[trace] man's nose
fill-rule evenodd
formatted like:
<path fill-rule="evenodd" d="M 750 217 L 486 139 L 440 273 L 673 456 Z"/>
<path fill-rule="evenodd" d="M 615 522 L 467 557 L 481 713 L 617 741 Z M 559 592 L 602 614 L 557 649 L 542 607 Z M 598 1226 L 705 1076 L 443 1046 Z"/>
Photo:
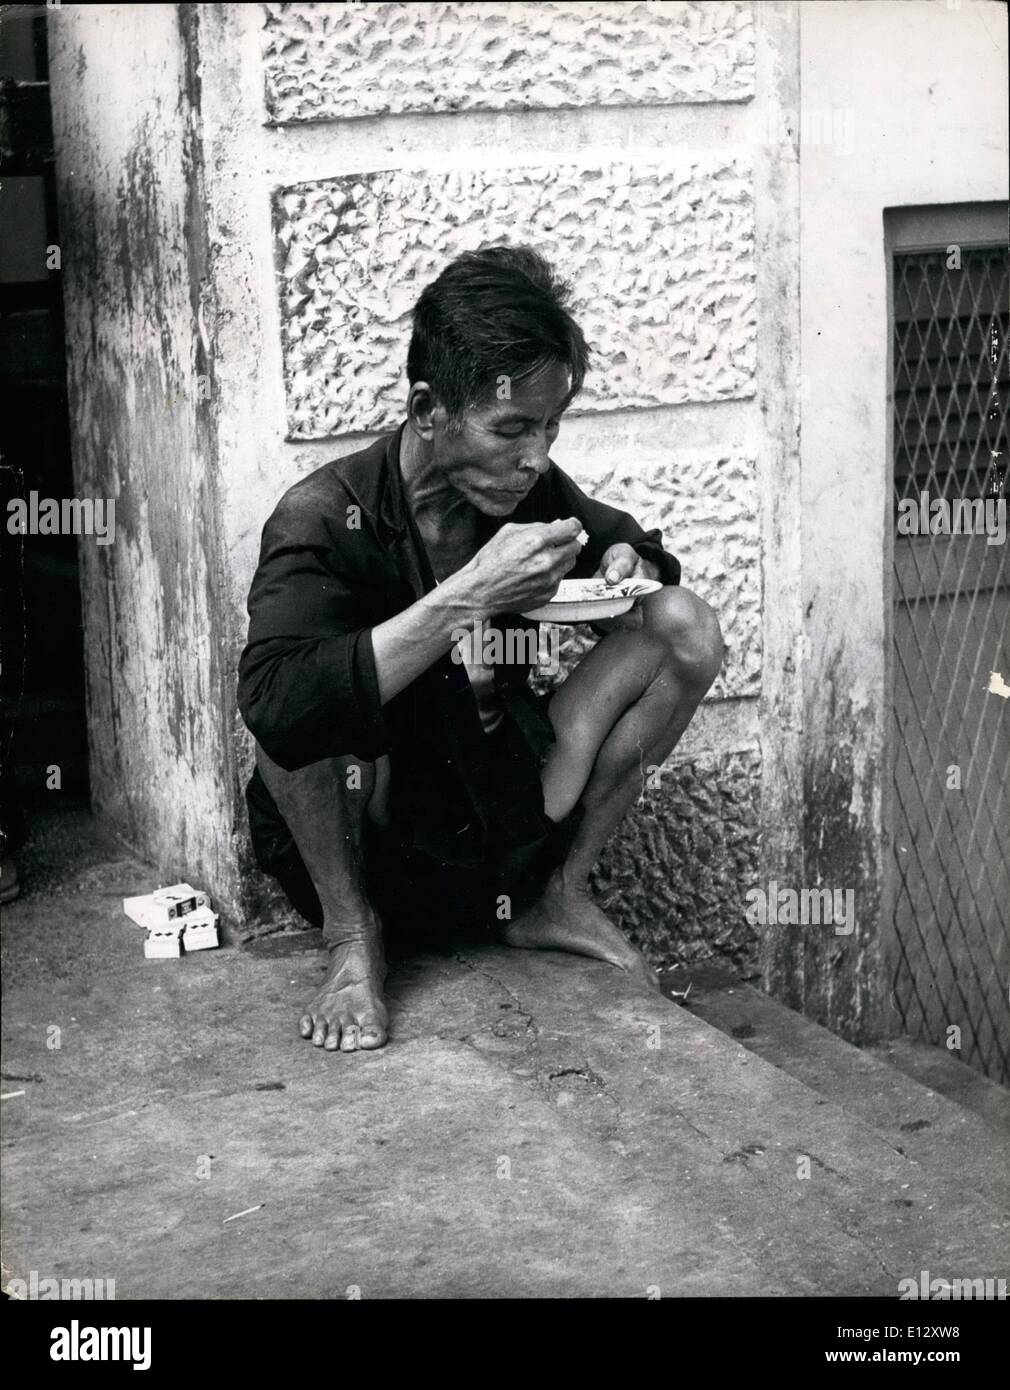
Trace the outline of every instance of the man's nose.
<path fill-rule="evenodd" d="M 520 470 L 534 472 L 539 476 L 543 475 L 549 469 L 549 447 L 545 436 L 541 436 L 530 442 L 526 448 L 519 464 Z"/>

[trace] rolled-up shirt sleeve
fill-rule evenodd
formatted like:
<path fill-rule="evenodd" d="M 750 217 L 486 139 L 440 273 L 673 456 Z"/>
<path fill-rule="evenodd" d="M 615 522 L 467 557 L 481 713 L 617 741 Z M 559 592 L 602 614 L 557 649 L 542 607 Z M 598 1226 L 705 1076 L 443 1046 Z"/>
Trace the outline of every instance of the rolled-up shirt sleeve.
<path fill-rule="evenodd" d="M 370 762 L 389 750 L 391 739 L 380 700 L 371 633 L 375 612 L 367 597 L 376 593 L 375 543 L 367 531 L 347 528 L 344 509 L 310 491 L 295 490 L 283 497 L 263 530 L 259 564 L 248 596 L 249 636 L 239 664 L 238 705 L 245 724 L 270 758 L 289 772 L 328 757 L 352 754 Z"/>
<path fill-rule="evenodd" d="M 662 532 L 657 528 L 646 530 L 628 513 L 586 495 L 568 475 L 554 465 L 556 496 L 560 516 L 569 515 L 578 517 L 590 537 L 569 576 L 573 578 L 591 577 L 597 573 L 607 550 L 616 543 L 627 543 L 643 558 L 656 566 L 660 583 L 677 586 L 681 579 L 681 565 L 677 557 L 665 550 Z"/>

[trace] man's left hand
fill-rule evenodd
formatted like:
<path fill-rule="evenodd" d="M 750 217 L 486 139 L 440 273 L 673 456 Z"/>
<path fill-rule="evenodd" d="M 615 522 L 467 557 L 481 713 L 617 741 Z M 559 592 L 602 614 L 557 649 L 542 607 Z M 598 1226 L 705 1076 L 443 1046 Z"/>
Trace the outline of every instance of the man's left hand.
<path fill-rule="evenodd" d="M 659 578 L 656 566 L 645 560 L 627 543 L 613 544 L 604 554 L 597 575 L 612 584 L 633 577 L 652 579 Z"/>
<path fill-rule="evenodd" d="M 655 565 L 645 560 L 627 543 L 617 543 L 608 548 L 604 554 L 596 577 L 603 578 L 609 583 L 614 584 L 629 578 L 658 579 L 658 571 Z M 641 629 L 645 618 L 638 602 L 626 613 L 616 618 L 600 620 L 592 624 L 593 628 L 605 634 L 612 631 Z"/>

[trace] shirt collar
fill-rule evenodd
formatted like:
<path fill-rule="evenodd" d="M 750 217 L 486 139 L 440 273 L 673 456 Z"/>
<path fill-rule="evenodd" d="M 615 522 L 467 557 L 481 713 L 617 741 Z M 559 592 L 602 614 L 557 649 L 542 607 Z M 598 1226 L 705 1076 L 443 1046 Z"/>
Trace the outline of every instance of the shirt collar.
<path fill-rule="evenodd" d="M 407 422 L 403 423 L 388 436 L 385 444 L 382 493 L 379 502 L 379 518 L 389 532 L 390 539 L 401 537 L 407 531 L 406 506 L 399 460 L 401 436 Z"/>

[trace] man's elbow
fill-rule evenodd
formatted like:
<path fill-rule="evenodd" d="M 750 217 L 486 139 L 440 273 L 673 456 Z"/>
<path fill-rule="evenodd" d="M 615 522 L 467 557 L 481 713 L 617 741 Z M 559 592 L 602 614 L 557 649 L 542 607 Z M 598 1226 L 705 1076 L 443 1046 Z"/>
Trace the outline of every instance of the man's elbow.
<path fill-rule="evenodd" d="M 244 724 L 257 743 L 274 763 L 287 771 L 294 771 L 299 764 L 297 759 L 292 760 L 290 732 L 277 717 L 277 701 L 264 698 L 262 679 L 257 680 L 242 672 L 241 667 L 237 693 L 237 705 Z"/>
<path fill-rule="evenodd" d="M 275 725 L 261 716 L 255 702 L 244 705 L 240 698 L 239 708 L 244 724 L 258 745 L 274 763 L 287 771 L 295 770 L 285 749 L 283 736 L 279 735 Z"/>

